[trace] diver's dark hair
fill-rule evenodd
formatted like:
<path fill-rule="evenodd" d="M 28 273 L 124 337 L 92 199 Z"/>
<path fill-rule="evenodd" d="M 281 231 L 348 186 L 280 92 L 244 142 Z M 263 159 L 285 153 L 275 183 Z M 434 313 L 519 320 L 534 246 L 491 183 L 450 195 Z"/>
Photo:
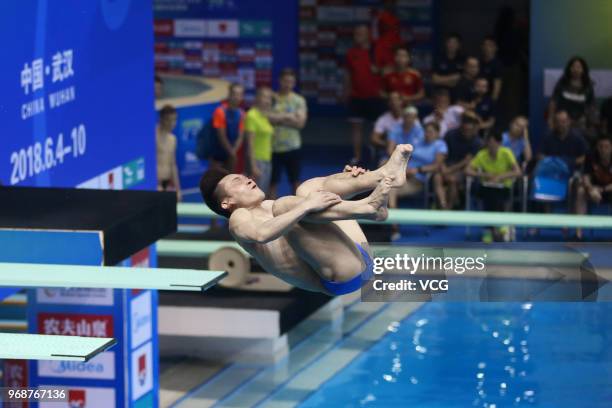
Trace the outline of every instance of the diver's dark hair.
<path fill-rule="evenodd" d="M 203 174 L 199 185 L 202 197 L 207 206 L 217 214 L 227 218 L 232 214 L 227 210 L 221 207 L 221 198 L 217 189 L 218 185 L 221 180 L 230 173 L 221 169 L 209 169 Z"/>

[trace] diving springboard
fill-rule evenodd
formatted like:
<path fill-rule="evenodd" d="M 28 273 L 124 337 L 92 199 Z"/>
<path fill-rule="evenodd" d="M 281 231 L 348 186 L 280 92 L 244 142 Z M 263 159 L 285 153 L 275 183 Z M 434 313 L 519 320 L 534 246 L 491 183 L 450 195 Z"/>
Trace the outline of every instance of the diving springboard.
<path fill-rule="evenodd" d="M 388 218 L 383 222 L 363 220 L 359 222 L 368 223 L 426 225 L 471 226 L 507 226 L 545 228 L 577 228 L 612 229 L 612 216 L 589 215 L 553 214 L 527 213 L 499 212 L 464 211 L 422 210 L 404 209 L 390 209 Z M 191 203 L 178 203 L 177 208 L 177 214 L 182 217 L 205 218 L 223 218 L 203 204 Z"/>
<path fill-rule="evenodd" d="M 102 288 L 127 289 L 147 289 L 189 291 L 205 291 L 227 275 L 225 271 L 212 271 L 160 268 L 114 267 L 68 265 L 35 264 L 19 263 L 0 263 L 0 286 L 15 287 L 32 287 L 36 288 L 53 287 Z"/>
<path fill-rule="evenodd" d="M 74 336 L 9 333 L 0 333 L 0 359 L 54 360 L 68 360 L 85 362 L 116 344 L 115 338 L 105 338 Z"/>

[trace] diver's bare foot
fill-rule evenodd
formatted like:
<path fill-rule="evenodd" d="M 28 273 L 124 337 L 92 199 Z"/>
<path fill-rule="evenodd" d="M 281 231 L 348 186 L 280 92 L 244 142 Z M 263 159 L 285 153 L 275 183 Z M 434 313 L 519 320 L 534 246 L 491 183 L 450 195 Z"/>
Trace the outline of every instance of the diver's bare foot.
<path fill-rule="evenodd" d="M 392 187 L 393 179 L 389 177 L 386 177 L 381 180 L 377 186 L 368 197 L 363 200 L 368 202 L 367 203 L 369 211 L 368 212 L 372 215 L 372 219 L 378 221 L 382 221 L 386 219 L 388 215 L 387 206 L 389 193 Z"/>
<path fill-rule="evenodd" d="M 413 150 L 413 146 L 409 144 L 398 144 L 388 161 L 381 169 L 385 177 L 390 177 L 392 180 L 392 187 L 399 187 L 405 184 L 406 180 L 406 171 L 407 165 Z"/>

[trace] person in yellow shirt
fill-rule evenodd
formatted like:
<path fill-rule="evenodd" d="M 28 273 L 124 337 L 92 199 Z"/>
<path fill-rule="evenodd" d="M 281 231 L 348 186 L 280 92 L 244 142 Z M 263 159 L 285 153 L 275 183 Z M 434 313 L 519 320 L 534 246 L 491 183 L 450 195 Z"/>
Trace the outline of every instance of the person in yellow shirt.
<path fill-rule="evenodd" d="M 270 180 L 272 168 L 272 139 L 274 132 L 274 128 L 269 121 L 268 116 L 271 112 L 273 95 L 272 90 L 268 87 L 260 87 L 257 91 L 254 104 L 248 112 L 245 121 L 245 130 L 250 149 L 249 160 L 251 174 L 259 188 L 267 195 L 269 191 Z"/>
<path fill-rule="evenodd" d="M 482 201 L 484 211 L 496 211 L 500 212 L 507 211 L 510 205 L 511 191 L 513 180 L 521 175 L 521 171 L 516 159 L 510 148 L 501 146 L 502 138 L 500 133 L 494 132 L 487 136 L 486 141 L 486 146 L 477 153 L 470 163 L 466 170 L 467 176 L 477 177 L 480 181 L 478 191 L 478 196 Z M 500 235 L 506 234 L 506 229 L 492 229 L 493 238 L 500 239 Z M 490 233 L 483 236 L 483 240 L 488 241 L 491 239 Z"/>

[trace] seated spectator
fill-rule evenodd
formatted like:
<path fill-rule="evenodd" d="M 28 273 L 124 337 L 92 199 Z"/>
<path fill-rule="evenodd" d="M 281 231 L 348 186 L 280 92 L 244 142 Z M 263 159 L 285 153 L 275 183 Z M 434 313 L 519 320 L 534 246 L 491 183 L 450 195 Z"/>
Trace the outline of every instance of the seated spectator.
<path fill-rule="evenodd" d="M 274 133 L 274 129 L 266 115 L 271 113 L 273 95 L 272 90 L 268 87 L 261 87 L 257 89 L 254 105 L 249 110 L 246 115 L 245 124 L 245 132 L 250 150 L 249 158 L 250 160 L 250 172 L 255 181 L 258 186 L 264 193 L 268 194 L 272 168 L 272 138 Z"/>
<path fill-rule="evenodd" d="M 177 124 L 177 111 L 172 105 L 166 105 L 160 110 L 159 117 L 159 123 L 156 129 L 156 147 L 158 191 L 165 191 L 172 190 L 176 191 L 178 201 L 181 201 L 182 197 L 176 160 L 176 151 L 177 141 L 176 136 L 172 133 Z"/>
<path fill-rule="evenodd" d="M 480 130 L 482 135 L 487 135 L 495 124 L 495 102 L 489 94 L 489 84 L 487 79 L 483 77 L 479 77 L 475 82 L 474 89 L 474 98 L 471 103 L 472 108 L 478 117 L 480 122 Z"/>
<path fill-rule="evenodd" d="M 502 134 L 502 145 L 511 149 L 515 157 L 522 167 L 523 171 L 525 171 L 528 163 L 532 160 L 532 151 L 528 131 L 528 122 L 526 118 L 522 116 L 518 116 L 512 120 L 508 131 L 507 131 Z"/>
<path fill-rule="evenodd" d="M 439 206 L 443 209 L 447 209 L 447 205 L 441 176 L 439 172 L 444 162 L 447 152 L 447 147 L 445 142 L 439 136 L 439 126 L 435 123 L 430 123 L 425 126 L 425 131 L 424 136 L 409 136 L 404 133 L 393 133 L 391 137 L 390 148 L 394 149 L 397 144 L 402 144 L 409 143 L 413 145 L 414 149 L 408 165 L 407 174 L 407 181 L 405 185 L 398 189 L 393 189 L 389 196 L 389 208 L 397 208 L 398 201 L 398 197 L 409 196 L 420 193 L 424 188 L 424 184 L 428 181 L 427 176 L 431 174 Z M 399 238 L 399 225 L 393 225 L 394 240 Z M 410 107 L 406 110 L 414 109 L 415 112 L 409 115 L 416 115 L 416 109 Z"/>
<path fill-rule="evenodd" d="M 455 208 L 459 203 L 459 192 L 462 191 L 465 183 L 465 169 L 479 150 L 481 146 L 481 142 L 478 135 L 478 130 L 479 120 L 472 112 L 465 112 L 462 116 L 461 125 L 459 128 L 449 131 L 445 137 L 445 141 L 448 148 L 448 155 L 442 170 L 442 178 L 445 186 L 446 194 L 446 201 L 448 208 Z"/>
<path fill-rule="evenodd" d="M 607 135 L 612 135 L 612 96 L 604 100 L 601 105 L 600 114 L 600 132 Z"/>
<path fill-rule="evenodd" d="M 243 86 L 237 83 L 232 83 L 229 88 L 229 93 L 227 101 L 218 106 L 213 113 L 212 126 L 214 130 L 215 137 L 212 144 L 209 160 L 210 167 L 220 167 L 230 172 L 234 172 L 238 161 L 238 154 L 239 150 L 242 145 L 244 136 L 244 112 L 241 107 L 243 101 L 244 91 Z"/>
<path fill-rule="evenodd" d="M 455 89 L 454 99 L 456 103 L 462 106 L 466 109 L 472 109 L 472 103 L 475 97 L 475 91 L 474 86 L 479 74 L 479 62 L 477 58 L 473 57 L 468 57 L 465 62 L 463 74 Z"/>
<path fill-rule="evenodd" d="M 418 119 L 418 110 L 413 106 L 408 106 L 403 111 L 401 124 L 397 125 L 391 130 L 389 139 L 387 145 L 387 155 L 390 156 L 394 150 L 397 144 L 410 144 L 414 145 L 424 138 L 424 130 Z"/>
<path fill-rule="evenodd" d="M 490 90 L 490 94 L 493 100 L 497 101 L 501 92 L 502 86 L 502 65 L 500 61 L 497 57 L 497 44 L 493 36 L 487 36 L 483 41 L 481 49 L 482 49 L 482 56 L 480 60 L 480 75 L 488 79 Z"/>
<path fill-rule="evenodd" d="M 463 71 L 463 67 L 465 59 L 461 52 L 461 37 L 456 33 L 451 33 L 446 37 L 444 54 L 439 58 L 434 68 L 432 79 L 433 85 L 439 88 L 445 89 L 452 94 L 460 79 Z M 441 135 L 443 135 L 445 131 L 441 130 Z"/>
<path fill-rule="evenodd" d="M 533 172 L 535 177 L 533 197 L 540 202 L 541 210 L 547 213 L 551 212 L 550 201 L 557 201 L 564 200 L 569 196 L 568 191 L 571 193 L 577 190 L 576 180 L 571 178 L 583 166 L 588 146 L 579 129 L 571 127 L 571 121 L 567 112 L 559 109 L 555 114 L 552 128 L 542 140 L 538 157 L 538 162 Z M 574 205 L 576 201 L 570 197 L 569 202 Z M 538 229 L 531 229 L 530 234 L 536 233 Z M 564 229 L 564 234 L 568 231 Z"/>
<path fill-rule="evenodd" d="M 434 96 L 434 108 L 433 112 L 424 118 L 423 122 L 424 124 L 435 123 L 439 125 L 439 133 L 441 137 L 444 137 L 449 130 L 455 129 L 460 125 L 461 116 L 464 112 L 464 108 L 458 105 L 450 105 L 450 95 L 448 90 L 444 88 L 441 88 L 436 90 Z"/>
<path fill-rule="evenodd" d="M 398 46 L 394 52 L 395 62 L 394 69 L 383 76 L 382 85 L 382 95 L 386 96 L 393 92 L 398 92 L 401 97 L 404 106 L 417 102 L 425 96 L 424 86 L 421 74 L 416 70 L 410 67 L 411 60 L 408 48 L 404 46 Z"/>
<path fill-rule="evenodd" d="M 589 201 L 598 205 L 602 203 L 612 205 L 612 140 L 609 135 L 603 135 L 599 137 L 594 150 L 588 156 L 586 160 L 584 174 L 582 178 L 582 182 L 577 191 L 576 201 L 576 212 L 579 214 L 587 214 L 588 204 Z M 582 230 L 577 230 L 577 238 L 582 239 Z"/>
<path fill-rule="evenodd" d="M 550 156 L 559 157 L 563 159 L 572 171 L 580 168 L 584 162 L 587 149 L 587 144 L 579 129 L 572 128 L 570 118 L 567 112 L 563 110 L 560 110 L 555 113 L 553 127 L 550 131 L 544 138 L 541 144 L 539 158 Z"/>
<path fill-rule="evenodd" d="M 511 204 L 511 191 L 513 179 L 521 175 L 521 171 L 513 154 L 509 148 L 501 146 L 502 136 L 498 133 L 490 133 L 486 139 L 486 147 L 480 150 L 472 160 L 466 170 L 467 176 L 477 177 L 480 182 L 477 190 L 478 196 L 482 201 L 484 211 L 492 211 L 503 212 L 508 210 Z M 493 234 L 495 240 L 502 240 L 501 235 L 507 233 L 508 228 L 500 229 L 493 228 L 490 232 L 483 237 L 483 241 L 490 242 L 491 238 L 489 234 Z"/>
<path fill-rule="evenodd" d="M 387 151 L 388 137 L 391 131 L 402 123 L 402 101 L 398 92 L 391 92 L 388 97 L 388 108 L 389 110 L 379 117 L 375 123 L 372 135 L 370 141 L 374 151 L 373 156 L 375 162 L 373 167 L 377 167 L 388 158 Z"/>
<path fill-rule="evenodd" d="M 356 165 L 361 161 L 363 132 L 364 122 L 373 122 L 382 113 L 380 95 L 380 80 L 373 68 L 374 62 L 371 56 L 370 32 L 367 25 L 361 24 L 354 28 L 354 46 L 348 50 L 346 57 L 346 71 L 345 98 L 348 102 L 350 114 L 349 120 L 351 127 L 353 146 L 353 157 L 351 164 Z"/>
<path fill-rule="evenodd" d="M 554 88 L 553 94 L 549 103 L 548 116 L 548 124 L 551 129 L 554 125 L 553 121 L 556 113 L 561 110 L 566 111 L 575 126 L 583 128 L 587 128 L 587 122 L 595 106 L 595 99 L 593 83 L 589 73 L 589 68 L 585 60 L 580 57 L 573 57 L 568 62 L 561 77 Z"/>

